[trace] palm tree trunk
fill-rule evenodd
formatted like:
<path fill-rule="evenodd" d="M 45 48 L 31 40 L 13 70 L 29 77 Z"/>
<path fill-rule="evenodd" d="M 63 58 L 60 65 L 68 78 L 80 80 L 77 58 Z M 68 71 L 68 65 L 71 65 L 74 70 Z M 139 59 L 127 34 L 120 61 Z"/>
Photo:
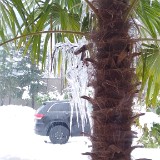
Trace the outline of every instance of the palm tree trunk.
<path fill-rule="evenodd" d="M 93 116 L 93 133 L 91 137 L 92 145 L 92 149 L 91 153 L 87 153 L 91 156 L 92 160 L 130 160 L 131 158 L 130 154 L 134 147 L 132 147 L 132 140 L 135 135 L 135 132 L 131 131 L 131 126 L 136 116 L 134 116 L 132 111 L 133 99 L 135 95 L 137 86 L 137 81 L 133 67 L 132 69 L 133 55 L 132 51 L 133 45 L 130 34 L 129 35 L 131 24 L 129 20 L 125 20 L 126 13 L 129 6 L 129 0 L 94 0 L 93 5 L 97 9 L 98 25 L 98 29 L 92 32 L 91 37 L 91 43 L 93 43 L 92 56 L 88 61 L 92 62 L 94 67 L 94 78 L 92 82 L 93 87 L 95 91 L 94 98 L 86 98 L 92 103 L 93 107 L 92 118 Z"/>

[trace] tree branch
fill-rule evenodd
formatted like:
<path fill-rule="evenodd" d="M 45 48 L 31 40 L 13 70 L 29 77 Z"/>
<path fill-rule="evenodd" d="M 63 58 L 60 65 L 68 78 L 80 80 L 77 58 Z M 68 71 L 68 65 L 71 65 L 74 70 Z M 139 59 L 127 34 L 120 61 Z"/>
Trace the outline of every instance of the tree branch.
<path fill-rule="evenodd" d="M 160 39 L 150 38 L 139 38 L 134 40 L 135 42 L 140 41 L 160 41 Z"/>
<path fill-rule="evenodd" d="M 2 43 L 0 43 L 0 47 L 1 46 L 12 41 L 25 37 L 30 36 L 42 34 L 47 33 L 59 33 L 74 34 L 83 36 L 87 36 L 88 33 L 86 32 L 78 32 L 74 31 L 62 30 L 56 31 L 50 30 L 48 31 L 41 31 L 33 33 L 30 33 L 28 34 L 15 37 Z"/>
<path fill-rule="evenodd" d="M 85 1 L 91 9 L 95 14 L 98 18 L 99 16 L 98 15 L 98 11 L 92 4 L 89 0 L 85 0 Z"/>
<path fill-rule="evenodd" d="M 126 21 L 131 13 L 132 12 L 139 1 L 140 0 L 133 0 L 129 8 L 128 9 L 128 10 L 125 15 L 124 18 L 125 22 Z"/>

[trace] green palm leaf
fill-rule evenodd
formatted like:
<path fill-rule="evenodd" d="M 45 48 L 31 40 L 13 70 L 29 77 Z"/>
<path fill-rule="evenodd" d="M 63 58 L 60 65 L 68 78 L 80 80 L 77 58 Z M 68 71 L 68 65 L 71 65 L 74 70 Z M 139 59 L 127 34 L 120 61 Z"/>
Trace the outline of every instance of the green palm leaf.
<path fill-rule="evenodd" d="M 160 66 L 159 68 L 160 60 L 160 51 L 159 46 L 157 46 L 153 44 L 149 45 L 144 45 L 144 49 L 143 47 L 142 52 L 143 55 L 139 60 L 137 68 L 137 73 L 141 78 L 142 82 L 142 86 L 141 90 L 144 91 L 144 90 L 147 85 L 147 89 L 146 102 L 148 106 L 150 102 L 151 103 L 154 105 L 156 105 L 156 100 L 159 93 L 160 85 Z"/>
<path fill-rule="evenodd" d="M 153 1 L 151 5 L 149 0 L 141 0 L 136 11 L 137 16 L 136 16 L 140 23 L 139 29 L 140 33 L 140 37 L 146 39 L 146 42 L 141 45 L 141 50 L 142 54 L 138 62 L 137 69 L 137 74 L 141 80 L 142 82 L 141 88 L 141 92 L 146 95 L 146 104 L 149 105 L 154 105 L 155 107 L 157 100 L 157 96 L 159 96 L 160 82 L 160 71 L 159 67 L 160 61 L 160 47 L 159 49 L 160 44 L 158 40 L 158 39 L 160 35 L 160 7 L 160 2 L 156 0 Z M 147 41 L 147 38 L 151 40 Z"/>
<path fill-rule="evenodd" d="M 22 2 L 21 0 L 16 1 L 16 0 L 11 1 L 9 0 L 2 0 L 1 4 L 2 12 L 2 17 L 4 22 L 2 22 L 2 27 L 5 28 L 9 27 L 9 29 L 11 32 L 13 37 L 19 36 L 18 43 L 18 48 L 22 47 L 26 43 L 27 43 L 25 51 L 24 49 L 24 54 L 26 54 L 27 50 L 27 48 L 31 46 L 32 48 L 31 57 L 36 58 L 38 63 L 40 55 L 39 48 L 39 47 L 43 42 L 43 40 L 45 35 L 42 35 L 40 39 L 39 37 L 40 36 L 36 34 L 32 35 L 32 33 L 41 32 L 41 31 L 50 30 L 61 30 L 80 31 L 80 17 L 79 13 L 81 13 L 81 7 L 82 5 L 80 0 L 67 1 L 65 0 L 60 1 L 54 0 L 47 0 L 43 2 L 43 1 L 38 0 L 34 1 L 30 1 L 26 0 Z M 53 36 L 57 39 L 55 41 L 58 42 L 63 41 L 64 37 L 68 37 L 70 41 L 74 42 L 79 36 L 71 34 L 65 33 L 59 33 Z M 44 60 L 46 56 L 48 51 L 48 47 L 45 46 L 44 49 L 43 54 L 42 63 L 45 64 Z M 6 35 L 6 32 L 4 32 L 3 28 L 1 31 L 1 35 L 2 41 L 6 41 L 7 39 L 2 35 Z M 22 35 L 31 35 L 26 37 Z M 45 45 L 48 45 L 48 43 L 45 43 Z M 51 37 L 52 32 L 49 36 Z M 15 21 L 17 23 L 12 23 Z M 10 9 L 10 12 L 7 11 Z M 11 8 L 15 8 L 14 10 Z M 20 20 L 19 24 L 18 20 Z M 45 41 L 49 42 L 49 40 Z"/>

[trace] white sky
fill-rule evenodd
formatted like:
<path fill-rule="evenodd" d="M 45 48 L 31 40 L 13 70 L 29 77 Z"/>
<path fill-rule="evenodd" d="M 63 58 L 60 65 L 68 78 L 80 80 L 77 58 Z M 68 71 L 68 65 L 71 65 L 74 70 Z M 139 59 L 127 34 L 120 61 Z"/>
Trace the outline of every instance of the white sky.
<path fill-rule="evenodd" d="M 89 160 L 88 156 L 83 156 L 81 153 L 89 152 L 92 149 L 88 147 L 91 143 L 87 137 L 78 137 L 70 138 L 68 143 L 63 145 L 55 145 L 51 144 L 48 137 L 44 137 L 36 135 L 33 130 L 34 122 L 34 116 L 35 110 L 29 107 L 23 106 L 16 106 L 10 105 L 12 106 L 0 106 L 0 160 L 65 160 L 63 159 L 70 160 Z M 135 149 L 132 154 L 133 158 L 149 158 L 153 160 L 159 160 L 160 158 L 159 153 L 160 149 Z M 148 118 L 150 121 L 154 119 L 154 117 L 152 114 L 152 118 Z M 44 143 L 44 139 L 48 141 L 48 143 Z"/>

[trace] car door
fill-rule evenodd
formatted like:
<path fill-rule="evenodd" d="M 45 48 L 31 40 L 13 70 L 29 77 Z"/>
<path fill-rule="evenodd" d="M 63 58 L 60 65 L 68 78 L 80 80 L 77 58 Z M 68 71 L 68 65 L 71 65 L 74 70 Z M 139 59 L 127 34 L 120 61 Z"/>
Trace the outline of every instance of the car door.
<path fill-rule="evenodd" d="M 69 126 L 70 118 L 70 109 L 71 111 L 69 103 L 65 102 L 60 102 L 62 101 L 55 103 L 54 103 L 51 105 L 47 112 L 48 112 L 48 117 L 49 117 L 51 122 L 53 123 L 54 122 L 62 122 L 67 124 L 67 126 Z"/>
<path fill-rule="evenodd" d="M 71 136 L 79 136 L 85 134 L 83 133 L 90 134 L 90 125 L 88 117 L 88 115 L 85 116 L 87 116 L 85 120 L 82 121 L 80 113 L 78 107 L 77 110 L 74 106 L 73 111 L 71 125 L 72 126 L 71 129 Z"/>

